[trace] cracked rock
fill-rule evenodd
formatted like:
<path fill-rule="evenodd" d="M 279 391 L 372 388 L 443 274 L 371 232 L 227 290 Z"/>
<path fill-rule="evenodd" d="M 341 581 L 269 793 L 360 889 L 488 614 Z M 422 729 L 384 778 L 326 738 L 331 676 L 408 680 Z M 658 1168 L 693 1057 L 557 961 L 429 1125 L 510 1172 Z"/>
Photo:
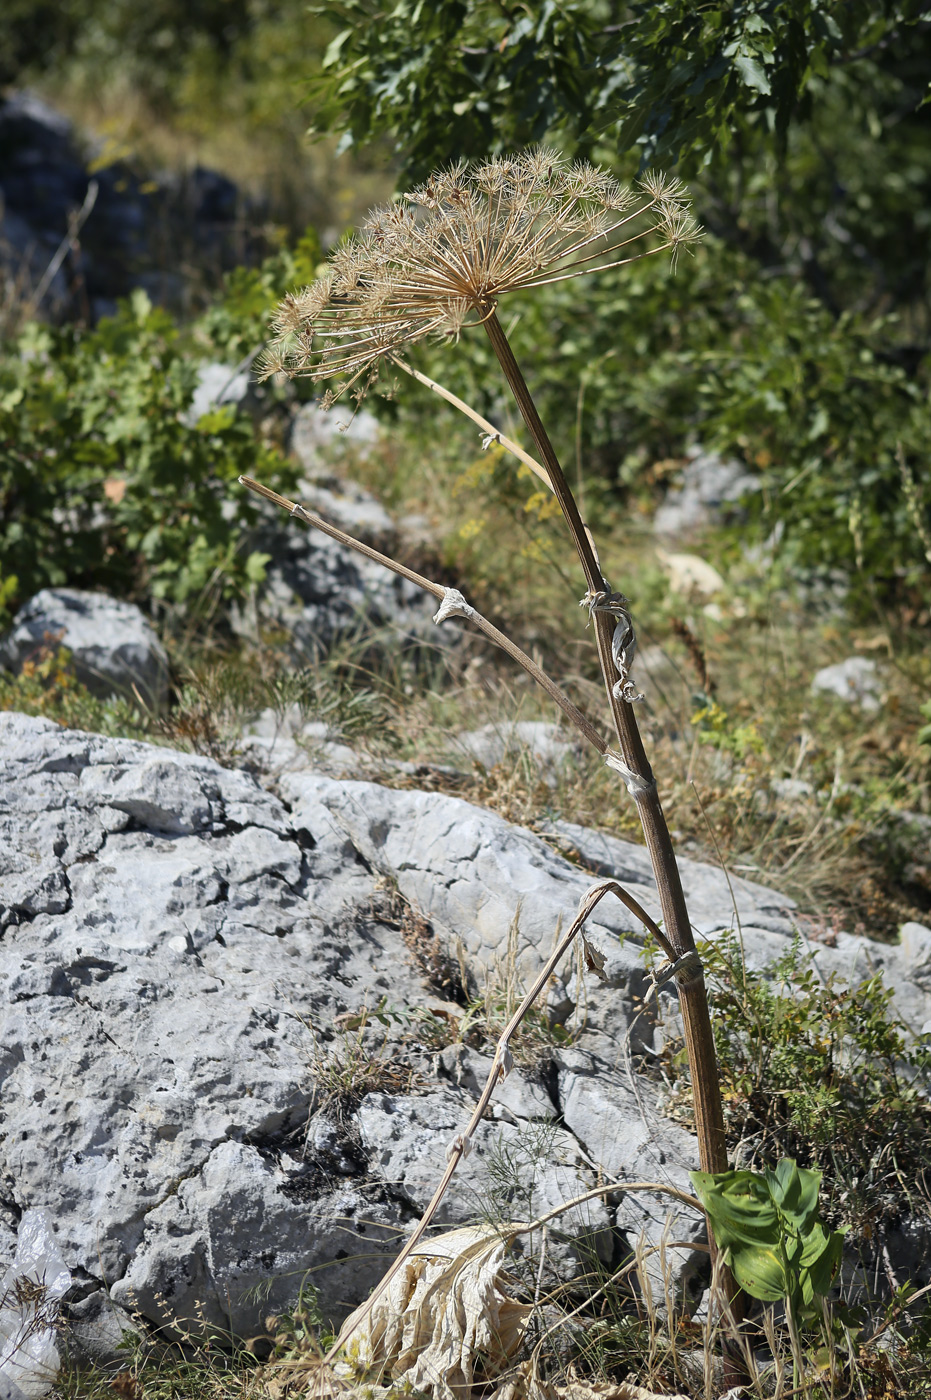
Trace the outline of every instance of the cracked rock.
<path fill-rule="evenodd" d="M 437 1185 L 449 1141 L 464 1129 L 490 1066 L 490 1046 L 465 1046 L 456 1009 L 434 1019 L 447 1042 L 416 1046 L 407 1030 L 438 997 L 429 980 L 441 956 L 460 969 L 473 993 L 511 997 L 528 984 L 595 879 L 619 875 L 655 913 L 647 859 L 641 848 L 559 822 L 547 840 L 457 798 L 302 772 L 281 777 L 281 797 L 207 759 L 131 741 L 67 731 L 48 720 L 0 713 L 0 1270 L 11 1258 L 17 1222 L 30 1206 L 47 1209 L 65 1262 L 82 1284 L 83 1348 L 106 1348 L 110 1313 L 86 1300 L 107 1287 L 113 1302 L 160 1326 L 199 1313 L 212 1326 L 252 1336 L 268 1313 L 291 1305 L 309 1269 L 325 1316 L 337 1324 L 368 1292 Z M 465 1223 L 491 1203 L 513 1217 L 532 1217 L 604 1178 L 618 1191 L 560 1221 L 567 1240 L 547 1252 L 566 1278 L 587 1247 L 612 1264 L 640 1233 L 657 1244 L 671 1207 L 664 1194 L 623 1192 L 637 1178 L 682 1185 L 698 1160 L 695 1140 L 656 1109 L 656 1086 L 634 1072 L 627 1050 L 649 1050 L 656 1030 L 641 1008 L 648 985 L 641 930 L 623 905 L 604 899 L 587 934 L 605 958 L 604 983 L 582 973 L 570 957 L 548 990 L 548 1015 L 577 1034 L 545 1050 L 539 1071 L 518 1068 L 500 1085 L 440 1215 L 446 1225 Z M 931 1021 L 924 942 L 909 928 L 899 949 L 838 933 L 837 946 L 812 949 L 820 970 L 859 979 L 881 966 L 901 1011 L 916 1028 Z M 761 965 L 785 950 L 794 930 L 791 903 L 760 885 L 734 880 L 747 956 Z M 696 923 L 708 937 L 722 936 L 736 920 L 723 873 L 686 861 L 682 872 Z M 406 902 L 429 923 L 429 959 L 397 912 Z M 686 1292 L 703 1256 L 682 1250 L 677 1284 Z M 699 1225 L 679 1212 L 676 1238 L 695 1241 Z M 659 1000 L 675 1015 L 674 987 L 665 986 Z M 552 850 L 558 838 L 575 863 Z"/>

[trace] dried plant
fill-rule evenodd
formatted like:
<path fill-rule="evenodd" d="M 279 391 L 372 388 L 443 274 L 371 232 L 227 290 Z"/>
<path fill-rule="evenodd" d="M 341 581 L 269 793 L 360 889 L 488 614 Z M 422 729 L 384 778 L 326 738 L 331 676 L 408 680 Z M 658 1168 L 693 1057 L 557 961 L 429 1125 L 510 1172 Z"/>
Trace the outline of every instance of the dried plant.
<path fill-rule="evenodd" d="M 446 589 L 341 533 L 319 517 L 245 477 L 240 480 L 298 516 L 407 577 L 442 600 L 434 621 L 465 617 L 521 664 L 551 695 L 624 782 L 636 802 L 655 874 L 664 927 L 658 939 L 669 961 L 662 975 L 677 983 L 690 1064 L 701 1166 L 707 1173 L 727 1170 L 722 1103 L 702 965 L 696 950 L 669 832 L 633 708 L 639 697 L 630 675 L 637 640 L 626 598 L 604 579 L 598 555 L 496 313 L 498 301 L 505 294 L 583 275 L 664 251 L 672 255 L 699 236 L 682 186 L 659 175 L 646 176 L 633 192 L 587 163 L 568 164 L 552 151 L 537 149 L 511 159 L 490 160 L 471 169 L 460 163 L 370 218 L 361 236 L 338 249 L 322 279 L 280 305 L 273 341 L 262 363 L 262 373 L 308 374 L 317 381 L 340 381 L 323 396 L 327 406 L 347 390 L 361 399 L 385 360 L 410 372 L 398 352 L 431 334 L 455 339 L 470 326 L 484 327 L 541 459 L 533 466 L 551 487 L 565 518 L 586 579 L 585 606 L 593 629 L 618 748 L 611 748 L 592 721 L 508 638 L 491 626 L 456 590 Z M 728 1296 L 734 1288 L 722 1270 Z"/>
<path fill-rule="evenodd" d="M 462 161 L 370 217 L 361 233 L 334 253 L 327 273 L 309 288 L 284 298 L 274 323 L 274 337 L 259 366 L 262 373 L 310 374 L 316 379 L 343 378 L 342 386 L 328 401 L 377 370 L 382 360 L 431 334 L 456 338 L 467 326 L 485 321 L 503 295 L 610 268 L 665 249 L 673 253 L 699 236 L 680 184 L 661 175 L 647 175 L 635 193 L 587 162 L 566 163 L 555 151 L 538 149 L 512 159 L 492 159 L 471 170 Z"/>

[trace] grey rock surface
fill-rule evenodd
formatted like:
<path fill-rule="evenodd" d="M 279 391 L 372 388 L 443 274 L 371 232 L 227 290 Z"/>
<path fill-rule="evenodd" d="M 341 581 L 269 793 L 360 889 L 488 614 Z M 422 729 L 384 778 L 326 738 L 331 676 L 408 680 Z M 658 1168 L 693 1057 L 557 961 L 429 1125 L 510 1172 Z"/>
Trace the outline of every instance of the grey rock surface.
<path fill-rule="evenodd" d="M 298 492 L 300 501 L 328 521 L 338 526 L 348 533 L 369 543 L 379 544 L 390 553 L 390 546 L 397 536 L 397 528 L 392 517 L 382 504 L 370 492 L 344 478 L 323 477 L 320 481 L 308 480 L 302 483 Z"/>
<path fill-rule="evenodd" d="M 594 1183 L 594 1175 L 572 1134 L 545 1121 L 485 1121 L 476 1129 L 465 1167 L 453 1177 L 450 1190 L 438 1212 L 437 1221 L 451 1227 L 465 1219 L 487 1216 L 491 1207 L 508 1219 L 530 1221 L 557 1206 L 585 1193 Z M 373 1094 L 363 1100 L 358 1113 L 362 1145 L 370 1153 L 370 1163 L 419 1216 L 427 1206 L 446 1167 L 446 1148 L 467 1121 L 475 1102 L 468 1091 L 445 1087 L 415 1098 Z M 560 1217 L 560 1229 L 577 1235 L 606 1262 L 611 1262 L 614 1245 L 609 1214 L 602 1202 L 591 1200 Z M 488 1164 L 497 1162 L 497 1190 Z M 551 1103 L 548 1117 L 556 1115 Z"/>
<path fill-rule="evenodd" d="M 328 1311 L 338 1318 L 377 1281 L 388 1250 L 421 1203 L 422 1190 L 398 1183 L 395 1115 L 380 1142 L 377 1111 L 334 1124 L 326 1117 L 328 1065 L 346 1049 L 336 1018 L 382 1002 L 414 1007 L 429 995 L 394 922 L 376 917 L 379 878 L 321 802 L 292 813 L 250 778 L 195 756 L 67 731 L 45 720 L 0 715 L 0 1017 L 0 1195 L 12 1218 L 32 1204 L 48 1209 L 62 1250 L 88 1294 L 106 1281 L 112 1302 L 160 1323 L 201 1310 L 211 1325 L 253 1332 L 267 1311 L 293 1300 L 305 1270 L 312 1269 Z M 447 1085 L 445 1115 L 420 1122 L 443 1149 L 467 1108 L 467 1090 Z M 557 1200 L 565 1170 L 573 1188 L 593 1182 L 591 1169 L 572 1165 L 569 1145 L 545 1182 L 545 1200 Z M 264 1303 L 254 1293 L 271 1281 Z M 425 1191 L 431 1164 L 420 1167 Z"/>
<path fill-rule="evenodd" d="M 211 1326 L 254 1333 L 267 1313 L 293 1303 L 306 1270 L 320 1289 L 324 1312 L 337 1321 L 368 1292 L 430 1195 L 450 1139 L 463 1130 L 491 1062 L 450 1034 L 445 1049 L 406 1030 L 419 1007 L 455 1023 L 457 1008 L 436 991 L 422 938 L 432 936 L 476 992 L 512 993 L 532 976 L 599 871 L 619 876 L 655 910 L 643 850 L 564 823 L 550 833 L 589 867 L 569 862 L 541 838 L 457 798 L 299 772 L 281 776 L 279 796 L 203 757 L 61 729 L 47 720 L 0 713 L 0 1268 L 11 1257 L 19 1218 L 30 1207 L 46 1208 L 79 1291 L 73 1301 L 80 1346 L 104 1354 L 122 1315 L 91 1299 L 106 1285 L 112 1303 L 160 1324 L 201 1311 Z M 533 1190 L 509 1203 L 517 1214 L 531 1214 L 603 1180 L 618 1185 L 614 1196 L 563 1222 L 570 1241 L 589 1236 L 604 1261 L 616 1261 L 641 1233 L 657 1245 L 670 1210 L 663 1193 L 624 1193 L 625 1179 L 682 1185 L 698 1154 L 693 1138 L 660 1115 L 656 1084 L 634 1073 L 627 1049 L 649 1049 L 655 1030 L 638 1009 L 647 986 L 640 931 L 624 908 L 605 899 L 595 912 L 588 935 L 605 956 L 606 982 L 594 981 L 570 960 L 548 993 L 549 1015 L 580 1030 L 540 1071 L 518 1067 L 499 1088 L 443 1212 L 445 1224 L 461 1223 L 495 1190 L 495 1152 L 525 1164 L 518 1177 Z M 880 965 L 916 1019 L 931 1022 L 931 986 L 924 978 L 924 935 L 908 928 L 898 949 L 839 934 L 837 947 L 813 949 L 818 966 L 851 977 Z M 790 902 L 747 880 L 733 883 L 748 953 L 761 962 L 785 949 L 793 930 Z M 713 937 L 734 926 L 730 895 L 720 871 L 686 861 L 683 874 L 701 929 Z M 678 1287 L 687 1292 L 702 1256 L 678 1251 Z M 393 887 L 430 922 L 403 922 Z M 375 1038 L 358 1025 L 364 1009 L 382 1009 Z M 695 1239 L 696 1221 L 679 1216 L 677 1238 Z"/>
<path fill-rule="evenodd" d="M 630 1182 L 641 1180 L 693 1194 L 688 1173 L 695 1163 L 696 1143 L 691 1134 L 658 1114 L 651 1090 L 624 1065 L 602 1037 L 602 1055 L 571 1048 L 557 1051 L 558 1091 L 565 1125 L 607 1181 Z M 663 1299 L 670 1282 L 683 1300 L 700 1297 L 699 1279 L 705 1276 L 701 1254 L 670 1250 L 665 1273 L 658 1252 L 665 1238 L 699 1242 L 705 1239 L 703 1223 L 697 1215 L 661 1190 L 622 1191 L 614 1212 L 615 1228 L 624 1235 L 629 1251 L 642 1239 L 648 1249 L 644 1265 L 658 1301 Z"/>
<path fill-rule="evenodd" d="M 390 646 L 404 645 L 442 647 L 449 639 L 431 623 L 436 602 L 413 584 L 321 532 L 305 526 L 274 527 L 255 535 L 253 547 L 271 556 L 264 583 L 257 597 L 255 614 L 234 613 L 234 627 L 242 634 L 253 634 L 260 624 L 285 629 L 297 654 L 306 657 L 324 653 L 338 637 L 365 629 L 367 636 L 380 630 L 390 638 Z"/>
<path fill-rule="evenodd" d="M 25 280 L 29 292 L 35 291 L 69 229 L 69 217 L 82 206 L 92 179 L 97 185 L 96 200 L 64 267 L 56 273 L 42 300 L 40 311 L 62 319 L 84 319 L 89 305 L 93 318 L 115 314 L 118 300 L 137 288 L 180 312 L 189 280 L 178 275 L 178 261 L 208 263 L 212 269 L 237 267 L 243 260 L 241 221 L 253 200 L 221 173 L 196 165 L 180 174 L 146 171 L 114 154 L 112 140 L 76 131 L 71 122 L 33 91 L 8 91 L 0 102 L 0 268 L 14 286 Z"/>
<path fill-rule="evenodd" d="M 867 713 L 876 713 L 881 707 L 881 683 L 876 662 L 870 658 L 855 656 L 818 670 L 811 680 L 811 691 L 831 694 L 849 704 L 854 704 Z"/>
<path fill-rule="evenodd" d="M 501 724 L 488 724 L 477 730 L 465 731 L 457 735 L 453 743 L 454 752 L 489 769 L 506 760 L 517 761 L 525 753 L 538 764 L 547 776 L 555 780 L 558 769 L 578 750 L 568 729 L 556 723 L 541 721 L 515 721 Z"/>
<path fill-rule="evenodd" d="M 678 485 L 672 488 L 654 516 L 654 531 L 663 536 L 679 536 L 738 517 L 740 513 L 740 500 L 746 493 L 760 489 L 758 481 L 737 461 L 724 459 L 715 453 L 696 448 L 691 450 Z"/>
<path fill-rule="evenodd" d="M 413 1000 L 421 983 L 398 932 L 370 916 L 375 882 L 340 835 L 293 826 L 282 804 L 247 777 L 195 756 L 65 731 L 46 721 L 3 715 L 0 719 L 2 1008 L 0 1194 L 15 1213 L 34 1203 L 49 1209 L 65 1257 L 82 1278 L 107 1283 L 120 1304 L 162 1293 L 183 1307 L 208 1275 L 217 1285 L 202 1301 L 214 1326 L 244 1321 L 239 1295 L 278 1271 L 267 1248 L 252 1254 L 230 1223 L 242 1209 L 277 1223 L 298 1255 L 286 1286 L 295 1291 L 302 1269 L 333 1262 L 335 1229 L 349 1255 L 355 1213 L 377 1220 L 379 1203 L 330 1185 L 326 1172 L 308 1184 L 308 1164 L 281 1165 L 276 1155 L 290 1128 L 304 1129 L 317 1092 L 313 1065 L 326 1057 L 336 1015 L 378 1000 L 385 991 Z M 348 1294 L 357 1298 L 379 1275 L 381 1260 L 369 1253 Z M 181 1256 L 191 1288 L 186 1293 L 173 1262 Z M 293 1202 L 312 1185 L 313 1210 Z"/>
<path fill-rule="evenodd" d="M 197 382 L 190 406 L 185 414 L 185 420 L 192 426 L 198 422 L 208 413 L 219 407 L 226 406 L 238 407 L 246 402 L 253 386 L 253 382 L 248 371 L 211 360 L 200 365 L 197 372 Z"/>
<path fill-rule="evenodd" d="M 485 977 L 504 979 L 513 972 L 529 985 L 552 947 L 557 928 L 573 922 L 580 899 L 593 883 L 587 874 L 555 854 L 539 837 L 461 799 L 433 792 L 391 790 L 371 782 L 335 780 L 310 773 L 290 773 L 281 778 L 282 789 L 298 821 L 320 823 L 325 814 L 372 866 L 394 879 L 406 900 L 430 917 L 442 939 L 452 948 L 461 944 L 470 967 L 479 970 L 478 991 Z M 600 999 L 613 993 L 606 1015 L 619 1015 L 618 1029 L 633 1017 L 633 1001 L 644 993 L 647 983 L 642 958 L 643 933 L 626 907 L 605 898 L 588 925 L 590 939 L 605 956 L 606 984 L 591 989 L 588 1009 L 589 1025 L 598 1016 Z M 554 977 L 549 994 L 550 1013 L 562 1019 L 574 1008 L 575 973 Z"/>
<path fill-rule="evenodd" d="M 168 658 L 157 636 L 138 607 L 101 593 L 69 588 L 44 589 L 20 608 L 12 628 L 0 642 L 0 665 L 19 672 L 24 662 L 35 657 L 46 644 L 61 644 L 72 652 L 76 675 L 93 693 L 104 696 L 116 693 L 131 695 L 134 685 L 146 701 L 158 709 L 167 696 Z"/>
<path fill-rule="evenodd" d="M 891 945 L 837 930 L 831 944 L 808 938 L 805 929 L 794 917 L 795 902 L 781 892 L 698 861 L 679 856 L 678 864 L 695 936 L 711 941 L 737 933 L 741 938 L 747 967 L 761 972 L 785 952 L 792 938 L 799 937 L 803 951 L 824 978 L 834 975 L 842 985 L 855 985 L 880 971 L 893 992 L 893 1008 L 915 1035 L 931 1032 L 931 979 L 924 971 L 923 941 L 920 924 L 904 924 L 899 945 Z M 649 858 L 645 848 L 598 831 L 558 820 L 545 829 L 560 848 L 573 852 L 594 875 L 614 876 L 632 892 L 656 918 L 660 911 L 651 887 Z"/>
<path fill-rule="evenodd" d="M 909 979 L 921 987 L 931 992 L 931 928 L 914 921 L 910 921 L 901 926 L 899 933 L 901 955 L 909 970 Z"/>
<path fill-rule="evenodd" d="M 364 407 L 353 412 L 351 404 L 338 403 L 328 411 L 323 411 L 315 401 L 302 406 L 294 416 L 288 445 L 309 477 L 332 474 L 334 452 L 343 444 L 363 449 L 377 441 L 379 430 L 378 420 Z"/>

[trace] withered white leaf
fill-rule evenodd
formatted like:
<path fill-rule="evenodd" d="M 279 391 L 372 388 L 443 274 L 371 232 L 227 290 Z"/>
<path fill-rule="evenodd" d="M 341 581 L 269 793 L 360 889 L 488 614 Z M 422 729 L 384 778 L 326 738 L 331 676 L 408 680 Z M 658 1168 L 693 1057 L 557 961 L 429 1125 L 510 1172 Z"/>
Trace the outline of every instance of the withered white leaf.
<path fill-rule="evenodd" d="M 655 1392 L 628 1382 L 616 1383 L 590 1383 L 573 1377 L 567 1385 L 560 1385 L 544 1380 L 535 1374 L 532 1361 L 528 1361 L 521 1364 L 491 1395 L 487 1396 L 487 1400 L 687 1400 L 686 1396 Z"/>
<path fill-rule="evenodd" d="M 504 1226 L 494 1231 L 485 1226 L 461 1228 L 423 1243 L 414 1250 L 355 1331 L 355 1319 L 369 1305 L 365 1304 L 347 1319 L 340 1334 L 349 1337 L 344 1354 L 356 1378 L 364 1375 L 368 1383 L 389 1379 L 442 1400 L 459 1400 L 474 1385 L 484 1384 L 500 1376 L 519 1347 L 533 1307 L 516 1301 L 505 1292 L 504 1256 L 519 1226 Z"/>

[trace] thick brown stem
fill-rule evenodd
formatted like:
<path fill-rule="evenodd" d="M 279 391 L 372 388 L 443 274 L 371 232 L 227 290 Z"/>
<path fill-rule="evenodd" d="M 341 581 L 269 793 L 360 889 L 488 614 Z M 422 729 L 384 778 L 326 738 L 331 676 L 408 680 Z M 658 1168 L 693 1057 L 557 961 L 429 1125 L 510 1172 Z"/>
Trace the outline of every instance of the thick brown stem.
<path fill-rule="evenodd" d="M 594 612 L 593 619 L 600 662 L 618 741 L 626 767 L 638 778 L 636 801 L 654 872 L 666 934 L 678 957 L 696 950 L 670 835 L 632 706 L 613 693 L 616 674 L 610 649 L 615 623 L 609 614 Z M 678 983 L 685 1038 L 691 1072 L 700 1162 L 703 1171 L 719 1172 L 727 1169 L 723 1113 L 714 1042 L 703 972 L 685 972 Z M 571 491 L 504 332 L 492 307 L 483 308 L 485 328 L 560 504 L 576 546 L 589 590 L 594 594 L 606 588 L 595 553 Z"/>

